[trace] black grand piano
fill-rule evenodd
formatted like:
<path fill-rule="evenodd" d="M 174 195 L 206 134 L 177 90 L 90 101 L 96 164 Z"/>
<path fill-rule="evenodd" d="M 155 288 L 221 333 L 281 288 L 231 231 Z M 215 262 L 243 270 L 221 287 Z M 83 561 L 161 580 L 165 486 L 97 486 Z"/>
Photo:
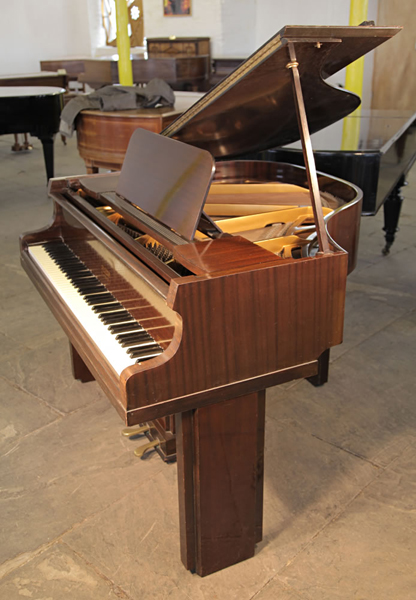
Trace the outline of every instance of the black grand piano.
<path fill-rule="evenodd" d="M 48 180 L 54 176 L 54 159 L 53 150 L 54 136 L 59 129 L 60 115 L 63 104 L 63 95 L 66 91 L 62 88 L 41 86 L 5 86 L 0 88 L 0 135 L 26 133 L 39 138 L 42 144 L 46 170 Z"/>
<path fill-rule="evenodd" d="M 362 215 L 374 216 L 383 205 L 384 211 L 384 227 L 386 243 L 382 253 L 388 254 L 398 228 L 399 217 L 403 199 L 401 189 L 405 182 L 405 178 L 416 158 L 416 111 L 364 109 L 346 117 L 341 121 L 326 128 L 312 137 L 316 167 L 321 171 L 347 180 L 359 186 L 363 192 L 363 202 Z M 304 165 L 302 150 L 294 145 L 265 151 L 251 156 L 258 159 Z"/>

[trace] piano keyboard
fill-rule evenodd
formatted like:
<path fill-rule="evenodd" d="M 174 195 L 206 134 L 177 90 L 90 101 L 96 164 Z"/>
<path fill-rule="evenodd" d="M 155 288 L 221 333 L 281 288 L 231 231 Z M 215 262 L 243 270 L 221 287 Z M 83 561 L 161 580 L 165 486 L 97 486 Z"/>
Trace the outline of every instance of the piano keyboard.
<path fill-rule="evenodd" d="M 55 241 L 29 247 L 28 252 L 72 313 L 86 332 L 100 349 L 119 375 L 127 367 L 150 359 L 162 353 L 163 349 L 150 334 L 106 287 L 74 252 L 64 242 Z"/>

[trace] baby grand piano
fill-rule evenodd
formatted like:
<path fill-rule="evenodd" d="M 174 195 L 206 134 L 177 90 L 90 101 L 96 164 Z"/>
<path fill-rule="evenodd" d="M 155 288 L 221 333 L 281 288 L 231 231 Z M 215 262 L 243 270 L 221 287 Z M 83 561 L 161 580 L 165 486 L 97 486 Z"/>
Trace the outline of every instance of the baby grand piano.
<path fill-rule="evenodd" d="M 319 378 L 322 358 L 331 346 L 341 343 L 347 270 L 354 267 L 362 193 L 353 185 L 315 172 L 306 116 L 312 132 L 356 109 L 359 98 L 329 86 L 322 79 L 395 34 L 398 28 L 357 27 L 286 27 L 160 135 L 139 129 L 133 134 L 121 173 L 52 179 L 49 189 L 54 202 L 54 219 L 48 228 L 21 236 L 21 262 L 68 336 L 71 344 L 74 376 L 82 381 L 97 380 L 127 425 L 146 424 L 161 452 L 168 456 L 176 427 L 181 555 L 185 567 L 204 576 L 252 556 L 262 534 L 265 389 L 298 378 Z M 214 165 L 213 157 L 227 157 L 293 140 L 300 135 L 303 141 L 307 168 L 283 164 L 227 160 Z"/>

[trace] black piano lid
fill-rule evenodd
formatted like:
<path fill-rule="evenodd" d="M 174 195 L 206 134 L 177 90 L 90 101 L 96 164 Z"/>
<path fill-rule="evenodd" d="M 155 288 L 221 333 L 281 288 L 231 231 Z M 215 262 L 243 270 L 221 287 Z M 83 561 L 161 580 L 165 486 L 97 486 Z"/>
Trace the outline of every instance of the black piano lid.
<path fill-rule="evenodd" d="M 209 151 L 215 158 L 231 157 L 292 143 L 300 138 L 295 107 L 290 69 L 285 67 L 290 60 L 287 46 L 290 41 L 294 43 L 300 75 L 310 132 L 318 131 L 351 113 L 360 105 L 360 99 L 354 94 L 327 84 L 324 80 L 401 31 L 401 27 L 376 27 L 371 25 L 352 27 L 324 26 L 286 26 L 266 43 L 233 72 L 163 131 L 162 135 L 176 139 Z"/>

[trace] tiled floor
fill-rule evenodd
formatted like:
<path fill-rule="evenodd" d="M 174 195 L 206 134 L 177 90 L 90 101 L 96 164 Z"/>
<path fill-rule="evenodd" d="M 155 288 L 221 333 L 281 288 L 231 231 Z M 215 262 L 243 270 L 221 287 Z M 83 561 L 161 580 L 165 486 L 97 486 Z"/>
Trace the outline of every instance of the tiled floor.
<path fill-rule="evenodd" d="M 95 383 L 81 384 L 72 379 L 66 339 L 19 265 L 18 234 L 45 226 L 51 218 L 51 201 L 47 198 L 42 153 L 38 141 L 30 154 L 11 154 L 9 137 L 0 137 L 0 231 L 1 235 L 0 338 L 0 455 L 0 599 L 13 600 L 24 597 L 36 600 L 100 600 L 104 598 L 138 600 L 250 600 L 415 600 L 416 588 L 416 168 L 410 176 L 401 218 L 401 230 L 389 256 L 382 257 L 382 216 L 363 219 L 359 264 L 349 279 L 344 344 L 333 350 L 329 384 L 317 390 L 305 381 L 269 390 L 267 412 L 264 537 L 253 559 L 203 579 L 184 570 L 179 557 L 176 465 L 164 465 L 155 453 L 142 461 L 133 456 L 134 443 L 120 436 L 123 423 Z M 56 176 L 85 172 L 73 139 L 65 146 L 56 140 Z"/>

